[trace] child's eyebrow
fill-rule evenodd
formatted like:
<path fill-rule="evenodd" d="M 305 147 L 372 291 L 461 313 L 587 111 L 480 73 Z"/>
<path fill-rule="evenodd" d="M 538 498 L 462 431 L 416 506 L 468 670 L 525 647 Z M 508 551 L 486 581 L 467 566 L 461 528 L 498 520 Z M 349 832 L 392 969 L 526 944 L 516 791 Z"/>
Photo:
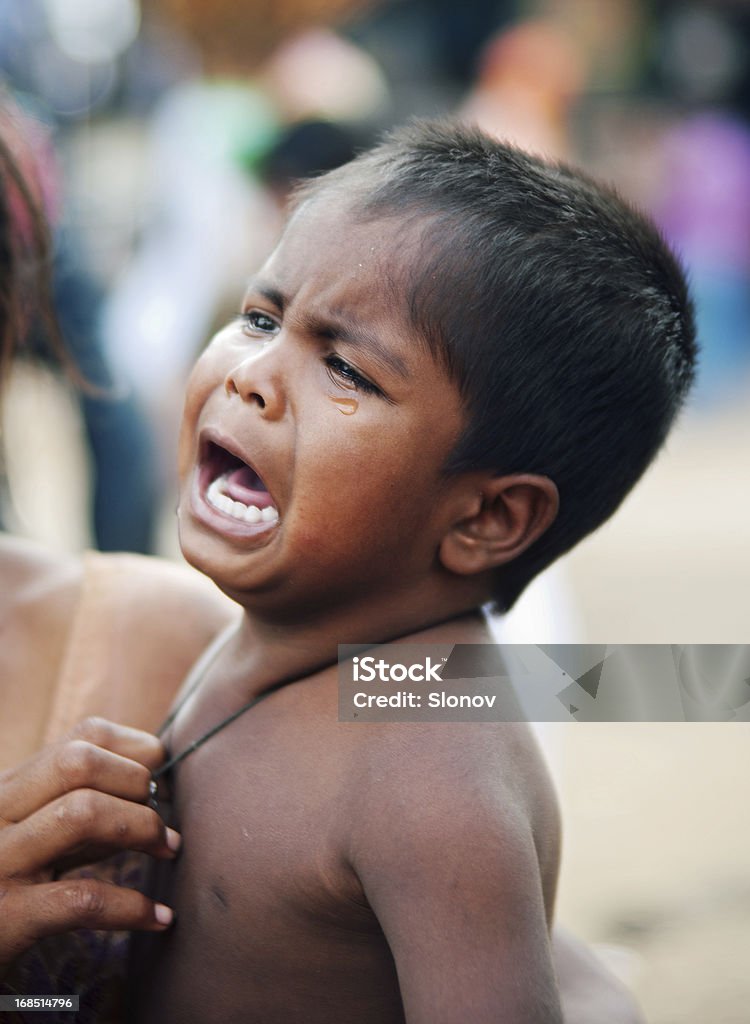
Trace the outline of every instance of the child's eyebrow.
<path fill-rule="evenodd" d="M 376 361 L 380 362 L 402 378 L 408 379 L 409 373 L 406 362 L 382 341 L 380 337 L 349 316 L 329 317 L 323 319 L 310 314 L 302 314 L 300 318 L 300 327 L 320 338 L 332 341 L 341 341 L 363 349 Z"/>
<path fill-rule="evenodd" d="M 287 301 L 281 291 L 274 287 L 256 279 L 251 279 L 248 283 L 245 292 L 246 297 L 251 294 L 258 294 L 264 297 L 276 307 L 281 312 L 283 312 Z"/>
<path fill-rule="evenodd" d="M 321 339 L 333 341 L 342 341 L 363 349 L 399 376 L 408 380 L 409 374 L 406 362 L 396 353 L 390 350 L 377 334 L 369 330 L 350 316 L 346 314 L 323 318 L 310 314 L 302 314 L 298 321 L 301 328 Z M 249 282 L 245 295 L 257 294 L 265 298 L 283 314 L 288 300 L 279 289 L 265 282 L 255 279 Z"/>

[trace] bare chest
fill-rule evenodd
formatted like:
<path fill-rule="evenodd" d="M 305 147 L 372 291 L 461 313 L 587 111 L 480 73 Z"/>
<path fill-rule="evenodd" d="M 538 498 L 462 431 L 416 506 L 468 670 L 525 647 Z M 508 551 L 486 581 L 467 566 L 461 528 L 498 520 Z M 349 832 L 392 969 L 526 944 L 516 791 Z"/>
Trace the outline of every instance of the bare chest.
<path fill-rule="evenodd" d="M 272 1022 L 302 1019 L 308 1020 L 370 1019 L 367 1007 L 378 1010 L 371 1020 L 401 1020 L 395 971 L 388 946 L 346 860 L 347 816 L 343 757 L 328 726 L 317 723 L 311 708 L 304 715 L 280 694 L 262 710 L 260 706 L 187 758 L 175 771 L 173 818 L 183 837 L 183 852 L 156 882 L 159 896 L 176 909 L 176 925 L 147 951 L 138 1021 L 177 1019 L 187 1022 L 217 1019 Z"/>

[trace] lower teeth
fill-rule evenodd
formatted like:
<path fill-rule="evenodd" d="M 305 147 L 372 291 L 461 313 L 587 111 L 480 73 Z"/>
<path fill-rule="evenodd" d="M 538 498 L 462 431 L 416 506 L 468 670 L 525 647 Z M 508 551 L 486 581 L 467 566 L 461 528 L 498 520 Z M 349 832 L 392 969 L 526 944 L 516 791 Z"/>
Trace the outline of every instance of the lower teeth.
<path fill-rule="evenodd" d="M 241 502 L 235 501 L 221 491 L 221 477 L 210 485 L 206 494 L 208 502 L 216 509 L 235 518 L 251 524 L 262 522 L 271 523 L 278 519 L 278 512 L 272 505 L 261 509 L 253 505 L 248 506 Z"/>

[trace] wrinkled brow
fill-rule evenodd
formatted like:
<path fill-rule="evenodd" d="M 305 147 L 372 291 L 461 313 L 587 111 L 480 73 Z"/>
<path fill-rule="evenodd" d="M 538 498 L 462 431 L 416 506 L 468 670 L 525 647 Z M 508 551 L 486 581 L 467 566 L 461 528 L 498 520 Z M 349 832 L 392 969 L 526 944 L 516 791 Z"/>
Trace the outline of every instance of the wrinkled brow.
<path fill-rule="evenodd" d="M 301 329 L 321 339 L 344 342 L 364 351 L 375 361 L 380 363 L 402 378 L 408 379 L 409 371 L 406 362 L 384 342 L 380 336 L 349 314 L 333 314 L 326 316 L 321 316 L 311 313 L 301 313 L 295 317 L 295 321 Z M 254 278 L 247 284 L 246 297 L 254 294 L 263 296 L 283 314 L 289 303 L 288 298 L 275 286 Z"/>
<path fill-rule="evenodd" d="M 343 342 L 365 351 L 373 360 L 382 364 L 399 376 L 406 379 L 410 376 L 406 362 L 384 342 L 378 334 L 359 322 L 353 317 L 346 315 L 322 317 L 304 313 L 298 319 L 301 327 L 308 332 L 326 340 Z"/>

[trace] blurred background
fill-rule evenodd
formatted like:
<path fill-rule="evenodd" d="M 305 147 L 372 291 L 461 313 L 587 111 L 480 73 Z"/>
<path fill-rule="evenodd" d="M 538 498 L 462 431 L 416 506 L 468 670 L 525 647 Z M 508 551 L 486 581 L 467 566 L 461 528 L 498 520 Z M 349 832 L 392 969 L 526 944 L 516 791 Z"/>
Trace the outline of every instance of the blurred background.
<path fill-rule="evenodd" d="M 15 369 L 4 410 L 0 513 L 4 526 L 64 550 L 135 550 L 177 557 L 173 515 L 175 438 L 184 382 L 192 360 L 213 331 L 236 310 L 246 279 L 273 245 L 290 181 L 340 164 L 390 125 L 414 114 L 455 113 L 537 152 L 578 162 L 650 212 L 687 263 L 694 290 L 703 352 L 698 387 L 664 452 L 614 518 L 535 583 L 501 629 L 507 639 L 528 642 L 747 642 L 750 559 L 750 3 L 740 0 L 686 3 L 675 0 L 472 0 L 142 0 L 1 0 L 0 5 L 0 95 L 4 130 L 38 179 L 55 233 L 55 301 L 63 330 L 81 368 L 100 391 L 83 395 L 66 383 L 38 337 Z M 566 835 L 560 902 L 560 919 L 601 948 L 637 992 L 652 1024 L 747 1024 L 750 1012 L 750 731 L 729 721 L 712 725 L 588 725 L 548 728 L 541 734 L 561 791 Z"/>

